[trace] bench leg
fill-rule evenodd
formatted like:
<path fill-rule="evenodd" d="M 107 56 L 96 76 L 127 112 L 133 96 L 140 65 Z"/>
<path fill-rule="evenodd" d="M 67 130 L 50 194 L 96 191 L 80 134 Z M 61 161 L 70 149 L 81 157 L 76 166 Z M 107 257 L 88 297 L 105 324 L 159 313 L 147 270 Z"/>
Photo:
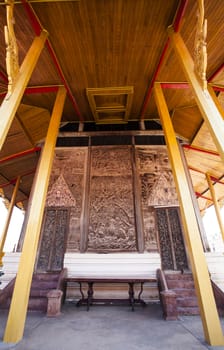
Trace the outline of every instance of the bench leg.
<path fill-rule="evenodd" d="M 89 308 L 91 304 L 92 306 L 93 292 L 94 294 L 93 287 L 93 282 L 88 282 L 88 290 L 87 295 L 88 293 L 87 300 L 87 311 L 89 311 Z"/>
<path fill-rule="evenodd" d="M 134 283 L 130 282 L 129 285 L 129 301 L 132 308 L 132 311 L 134 311 L 134 305 L 135 301 L 134 296 Z"/>

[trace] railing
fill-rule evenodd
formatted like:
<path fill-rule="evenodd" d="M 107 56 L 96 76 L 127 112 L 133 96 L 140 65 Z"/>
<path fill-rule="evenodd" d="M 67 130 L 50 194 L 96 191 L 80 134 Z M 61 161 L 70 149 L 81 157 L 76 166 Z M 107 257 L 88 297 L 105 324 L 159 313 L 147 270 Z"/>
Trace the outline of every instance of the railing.
<path fill-rule="evenodd" d="M 161 305 L 162 305 L 163 312 L 163 316 L 165 320 L 176 320 L 178 317 L 176 294 L 174 291 L 169 289 L 167 284 L 165 275 L 163 270 L 159 269 L 157 269 L 157 279 L 159 292 Z"/>

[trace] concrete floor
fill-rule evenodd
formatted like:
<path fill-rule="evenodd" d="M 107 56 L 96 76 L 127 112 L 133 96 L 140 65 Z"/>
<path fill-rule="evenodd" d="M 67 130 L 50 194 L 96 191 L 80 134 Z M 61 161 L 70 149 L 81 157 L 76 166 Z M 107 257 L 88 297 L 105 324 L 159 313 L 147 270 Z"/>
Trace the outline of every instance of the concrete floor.
<path fill-rule="evenodd" d="M 11 344 L 7 344 L 0 341 L 0 349 L 33 350 L 124 350 L 153 350 L 157 349 L 162 350 L 183 350 L 224 349 L 224 346 L 220 347 L 212 347 L 207 345 L 204 341 L 203 331 L 200 317 L 196 316 L 181 317 L 178 321 L 164 321 L 162 318 L 162 312 L 159 304 L 149 304 L 145 307 L 137 306 L 133 313 L 128 305 L 117 306 L 95 305 L 91 307 L 89 312 L 86 311 L 86 307 L 82 306 L 78 308 L 73 304 L 68 303 L 63 306 L 61 315 L 57 318 L 48 318 L 44 315 L 39 313 L 28 313 L 24 336 L 23 340 L 15 345 Z M 0 336 L 2 340 L 8 312 L 1 312 L 0 319 Z M 224 317 L 221 320 L 224 331 Z"/>

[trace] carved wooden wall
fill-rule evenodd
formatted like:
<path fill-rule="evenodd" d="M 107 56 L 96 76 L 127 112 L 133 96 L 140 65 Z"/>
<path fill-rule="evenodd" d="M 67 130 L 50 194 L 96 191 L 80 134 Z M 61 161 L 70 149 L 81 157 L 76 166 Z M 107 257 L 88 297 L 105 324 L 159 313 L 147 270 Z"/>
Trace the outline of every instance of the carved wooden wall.
<path fill-rule="evenodd" d="M 153 251 L 158 250 L 158 228 L 156 217 L 155 208 L 159 206 L 167 206 L 178 205 L 176 192 L 165 146 L 94 146 L 90 147 L 77 147 L 57 149 L 55 156 L 46 202 L 46 208 L 54 210 L 61 208 L 67 209 L 69 214 L 67 232 L 67 251 L 71 252 L 80 251 L 98 252 L 137 251 Z M 50 222 L 45 220 L 45 227 L 43 231 L 49 232 Z"/>

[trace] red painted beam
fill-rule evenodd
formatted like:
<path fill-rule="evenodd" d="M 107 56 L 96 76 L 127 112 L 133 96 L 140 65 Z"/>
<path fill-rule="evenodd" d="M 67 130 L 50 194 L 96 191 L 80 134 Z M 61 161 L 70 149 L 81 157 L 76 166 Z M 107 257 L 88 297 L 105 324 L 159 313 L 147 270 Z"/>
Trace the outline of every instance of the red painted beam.
<path fill-rule="evenodd" d="M 60 86 L 51 85 L 53 86 L 35 86 L 27 87 L 25 90 L 24 94 L 28 95 L 31 94 L 39 94 L 46 93 L 57 92 L 59 87 Z"/>
<path fill-rule="evenodd" d="M 66 80 L 63 73 L 53 48 L 48 39 L 46 41 L 46 45 L 57 70 L 60 77 L 67 91 L 69 97 L 73 105 L 75 111 L 81 122 L 83 122 L 84 121 L 82 116 L 78 108 L 78 106 L 74 97 Z"/>
<path fill-rule="evenodd" d="M 224 69 L 224 63 L 209 77 L 208 81 L 211 82 L 215 77 L 217 75 Z"/>
<path fill-rule="evenodd" d="M 223 184 L 224 186 L 224 182 L 219 179 L 218 179 L 215 177 L 211 175 L 210 176 L 211 180 L 217 183 Z"/>
<path fill-rule="evenodd" d="M 3 188 L 8 186 L 11 185 L 15 184 L 17 180 L 17 178 L 15 178 L 5 183 L 1 184 L 0 183 L 0 188 Z M 35 173 L 36 169 L 36 168 L 33 169 L 20 175 L 21 178 Z"/>
<path fill-rule="evenodd" d="M 197 192 L 195 192 L 195 193 L 197 197 L 201 197 L 202 198 L 210 201 L 213 202 L 213 200 L 212 199 L 201 194 Z"/>
<path fill-rule="evenodd" d="M 161 67 L 163 61 L 170 42 L 169 38 L 168 38 L 163 49 L 162 53 L 157 66 L 150 83 L 147 92 L 140 114 L 141 121 L 142 119 L 143 121 L 146 109 L 152 93 L 153 86 Z M 175 16 L 174 22 L 173 26 L 175 31 L 179 31 L 180 23 L 184 15 L 187 6 L 188 0 L 181 0 L 179 7 Z"/>
<path fill-rule="evenodd" d="M 52 46 L 49 40 L 47 38 L 46 42 L 46 46 L 54 64 L 59 75 L 67 91 L 67 93 L 71 101 L 73 106 L 76 113 L 79 118 L 79 120 L 83 122 L 83 117 L 82 117 L 75 99 L 67 82 L 57 58 Z M 27 0 L 21 0 L 29 19 L 32 27 L 35 33 L 35 34 L 39 36 L 42 30 L 42 26 L 30 3 L 27 2 Z"/>
<path fill-rule="evenodd" d="M 188 89 L 190 87 L 188 83 L 180 82 L 181 83 L 176 82 L 170 83 L 165 82 L 167 83 L 160 83 L 161 87 L 165 89 Z"/>
<path fill-rule="evenodd" d="M 224 87 L 218 86 L 214 86 L 216 85 L 212 86 L 213 90 L 216 91 L 224 91 Z"/>
<path fill-rule="evenodd" d="M 24 92 L 24 95 L 39 94 L 46 93 L 57 92 L 59 87 L 60 86 L 51 85 L 53 86 L 35 86 L 27 87 Z M 5 97 L 7 93 L 8 92 L 2 92 L 1 94 L 0 92 L 0 97 Z"/>
<path fill-rule="evenodd" d="M 188 166 L 188 169 L 192 171 L 200 173 L 204 175 L 206 174 L 202 171 L 198 169 L 194 168 L 190 166 Z"/>
<path fill-rule="evenodd" d="M 13 160 L 17 158 L 23 157 L 33 153 L 38 152 L 41 150 L 41 147 L 36 147 L 25 151 L 19 152 L 17 153 L 4 158 L 0 159 L 0 164 L 2 164 L 9 161 Z"/>
<path fill-rule="evenodd" d="M 208 150 L 201 148 L 196 147 L 188 145 L 184 145 L 182 146 L 186 149 L 188 149 L 204 153 L 216 156 L 219 156 L 219 153 L 214 151 Z"/>
<path fill-rule="evenodd" d="M 181 1 L 181 2 L 176 15 L 175 18 L 173 27 L 175 32 L 178 32 L 179 31 L 181 22 L 187 7 L 188 1 L 188 0 L 184 1 Z"/>
<path fill-rule="evenodd" d="M 163 49 L 160 59 L 153 76 L 149 86 L 148 89 L 140 114 L 141 120 L 145 119 L 144 118 L 145 111 L 147 107 L 148 103 L 152 93 L 153 86 L 158 74 L 165 56 L 167 49 L 169 45 L 169 38 L 168 38 L 166 43 Z"/>

